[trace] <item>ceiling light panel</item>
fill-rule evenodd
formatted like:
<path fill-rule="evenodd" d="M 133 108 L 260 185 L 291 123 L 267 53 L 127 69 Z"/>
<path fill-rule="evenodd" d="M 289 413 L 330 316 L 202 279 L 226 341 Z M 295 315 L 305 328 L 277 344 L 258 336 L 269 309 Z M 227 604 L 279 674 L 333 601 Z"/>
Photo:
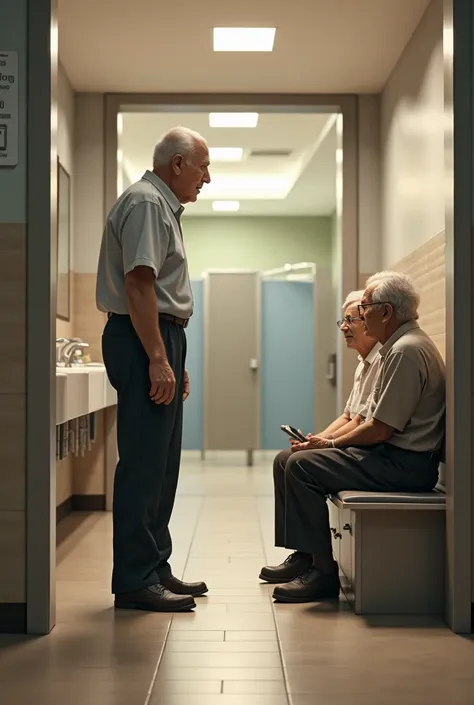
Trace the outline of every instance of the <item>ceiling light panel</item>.
<path fill-rule="evenodd" d="M 209 147 L 209 154 L 211 162 L 234 162 L 241 161 L 243 157 L 243 148 L 227 147 Z"/>
<path fill-rule="evenodd" d="M 217 27 L 213 29 L 213 47 L 214 51 L 225 52 L 269 52 L 273 51 L 276 28 L 231 28 Z"/>
<path fill-rule="evenodd" d="M 258 125 L 259 113 L 241 113 L 237 112 L 225 113 L 219 113 L 215 112 L 209 114 L 209 126 L 215 128 L 254 128 Z"/>
<path fill-rule="evenodd" d="M 214 211 L 219 212 L 237 212 L 240 207 L 239 201 L 214 201 L 212 205 Z"/>

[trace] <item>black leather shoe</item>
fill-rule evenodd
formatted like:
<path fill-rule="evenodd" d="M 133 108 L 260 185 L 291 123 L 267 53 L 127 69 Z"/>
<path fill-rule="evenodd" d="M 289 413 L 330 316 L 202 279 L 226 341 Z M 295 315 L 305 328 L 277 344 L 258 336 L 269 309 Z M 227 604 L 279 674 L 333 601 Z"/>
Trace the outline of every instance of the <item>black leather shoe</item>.
<path fill-rule="evenodd" d="M 339 597 L 340 587 L 337 565 L 335 563 L 335 571 L 330 575 L 324 575 L 318 571 L 315 567 L 312 567 L 292 581 L 284 585 L 277 586 L 272 594 L 276 602 L 295 603 L 301 603 L 317 601 L 323 599 L 334 599 Z"/>
<path fill-rule="evenodd" d="M 120 609 L 134 609 L 158 612 L 182 612 L 191 610 L 196 607 L 193 597 L 186 595 L 176 595 L 171 592 L 163 585 L 158 583 L 147 588 L 137 591 L 118 594 L 115 597 L 115 608 Z"/>
<path fill-rule="evenodd" d="M 205 582 L 186 583 L 180 580 L 171 574 L 170 576 L 162 577 L 160 579 L 161 584 L 168 590 L 176 595 L 189 595 L 193 597 L 198 597 L 203 595 L 208 592 L 208 588 Z"/>
<path fill-rule="evenodd" d="M 269 583 L 283 583 L 292 581 L 307 570 L 312 564 L 312 555 L 300 552 L 294 552 L 281 564 L 277 566 L 266 566 L 262 568 L 259 578 Z"/>

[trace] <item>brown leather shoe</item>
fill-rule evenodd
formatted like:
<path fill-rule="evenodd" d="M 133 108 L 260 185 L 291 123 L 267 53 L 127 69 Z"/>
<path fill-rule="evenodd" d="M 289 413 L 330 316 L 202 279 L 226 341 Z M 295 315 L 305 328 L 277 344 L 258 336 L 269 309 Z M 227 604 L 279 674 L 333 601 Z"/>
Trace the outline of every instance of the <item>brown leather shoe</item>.
<path fill-rule="evenodd" d="M 168 576 L 160 577 L 161 584 L 171 592 L 176 595 L 189 595 L 193 597 L 199 597 L 208 592 L 208 588 L 205 582 L 196 582 L 192 583 L 184 582 L 172 575 Z"/>
<path fill-rule="evenodd" d="M 289 583 L 277 586 L 273 593 L 273 597 L 276 602 L 297 603 L 316 602 L 323 599 L 335 599 L 339 597 L 340 587 L 337 564 L 335 564 L 334 571 L 329 575 L 323 574 L 313 566 Z"/>
<path fill-rule="evenodd" d="M 120 609 L 134 609 L 158 612 L 180 612 L 189 611 L 196 607 L 194 599 L 189 595 L 175 595 L 162 584 L 158 583 L 144 589 L 136 591 L 118 594 L 115 597 L 115 608 Z"/>
<path fill-rule="evenodd" d="M 288 556 L 286 560 L 281 564 L 277 566 L 266 566 L 262 568 L 259 578 L 269 583 L 276 583 L 280 584 L 292 581 L 309 568 L 312 564 L 312 555 L 299 552 L 294 552 Z"/>

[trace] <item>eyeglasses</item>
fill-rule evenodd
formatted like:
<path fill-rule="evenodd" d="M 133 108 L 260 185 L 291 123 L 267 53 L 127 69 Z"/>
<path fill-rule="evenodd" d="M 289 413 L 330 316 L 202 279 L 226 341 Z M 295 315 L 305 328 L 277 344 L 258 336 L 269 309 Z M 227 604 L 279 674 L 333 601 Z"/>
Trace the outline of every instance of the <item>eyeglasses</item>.
<path fill-rule="evenodd" d="M 354 322 L 361 321 L 362 321 L 362 318 L 358 317 L 356 317 L 346 316 L 344 319 L 337 321 L 337 325 L 339 329 L 340 328 L 345 324 L 349 326 L 351 326 Z"/>
<path fill-rule="evenodd" d="M 358 309 L 359 315 L 363 318 L 365 310 L 368 308 L 372 306 L 373 306 L 393 305 L 388 302 L 370 302 L 372 303 L 368 303 L 358 304 Z"/>

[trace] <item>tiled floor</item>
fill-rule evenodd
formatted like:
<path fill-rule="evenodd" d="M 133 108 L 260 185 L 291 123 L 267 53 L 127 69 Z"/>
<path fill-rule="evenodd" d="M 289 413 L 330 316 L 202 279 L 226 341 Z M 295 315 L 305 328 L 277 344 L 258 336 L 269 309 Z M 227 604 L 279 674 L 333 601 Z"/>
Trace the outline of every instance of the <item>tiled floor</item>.
<path fill-rule="evenodd" d="M 474 701 L 474 643 L 456 636 L 435 620 L 392 619 L 364 620 L 353 615 L 345 601 L 299 606 L 272 604 L 270 588 L 258 583 L 258 570 L 264 562 L 278 562 L 285 553 L 272 547 L 273 506 L 270 457 L 249 470 L 244 464 L 245 458 L 236 456 L 208 459 L 204 464 L 192 456 L 185 457 L 179 494 L 173 521 L 175 573 L 190 580 L 207 579 L 210 589 L 209 597 L 200 599 L 196 613 L 173 616 L 130 612 L 114 613 L 109 592 L 111 544 L 111 518 L 108 514 L 74 515 L 62 523 L 58 556 L 58 625 L 49 637 L 38 639 L 0 637 L 0 701 L 2 705 L 80 705 L 383 705 L 442 705 L 472 705 Z"/>

